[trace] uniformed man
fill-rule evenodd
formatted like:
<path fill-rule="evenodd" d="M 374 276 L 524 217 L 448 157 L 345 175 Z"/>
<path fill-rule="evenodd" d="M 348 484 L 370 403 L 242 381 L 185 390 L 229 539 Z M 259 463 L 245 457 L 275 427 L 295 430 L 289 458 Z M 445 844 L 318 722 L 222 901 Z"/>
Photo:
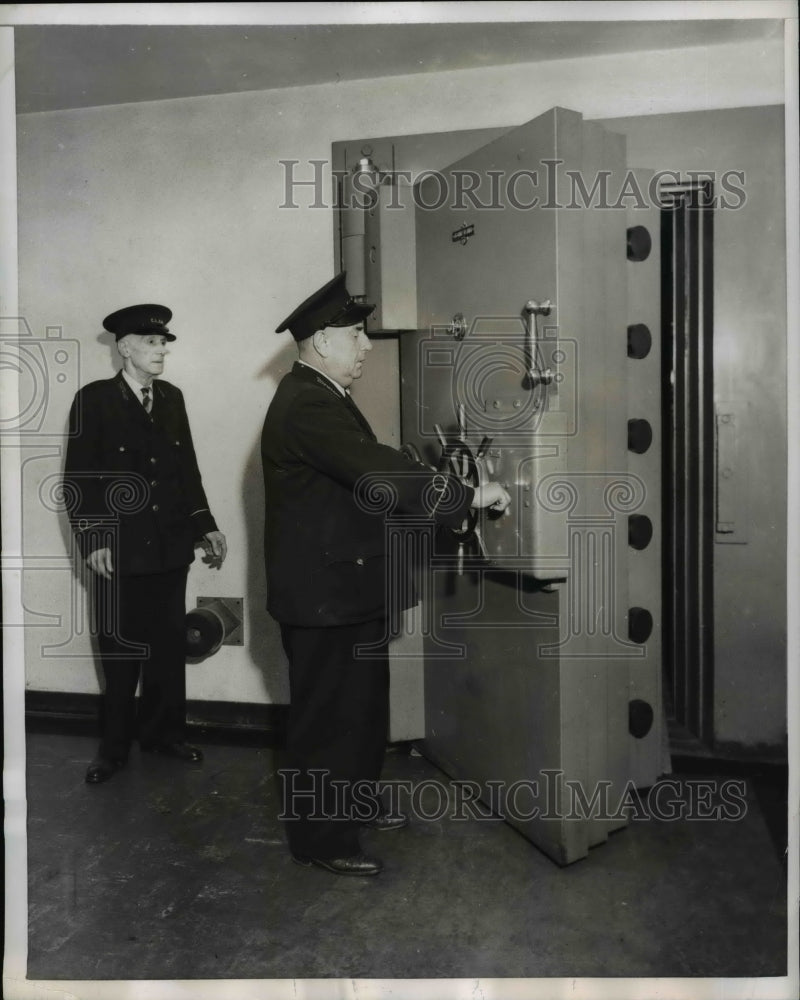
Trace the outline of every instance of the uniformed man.
<path fill-rule="evenodd" d="M 72 407 L 64 477 L 70 520 L 80 555 L 88 566 L 104 681 L 99 752 L 86 771 L 87 783 L 105 782 L 125 765 L 136 734 L 142 750 L 196 763 L 202 760 L 202 751 L 185 743 L 185 591 L 188 570 L 197 544 L 203 545 L 209 562 L 220 567 L 226 555 L 226 542 L 209 509 L 195 455 L 182 392 L 161 378 L 168 346 L 176 338 L 167 327 L 172 311 L 161 305 L 149 304 L 126 307 L 104 318 L 104 329 L 114 334 L 124 364 L 116 377 L 91 383 L 77 392 Z M 137 717 L 135 695 L 140 676 L 142 684 Z"/>
<path fill-rule="evenodd" d="M 406 825 L 406 817 L 387 814 L 376 792 L 388 733 L 388 616 L 402 609 L 389 607 L 384 518 L 369 512 L 353 490 L 365 475 L 377 476 L 391 484 L 400 512 L 460 527 L 471 506 L 505 509 L 511 499 L 501 485 L 492 483 L 473 489 L 456 478 L 436 473 L 379 442 L 350 396 L 350 385 L 360 377 L 370 345 L 363 323 L 374 307 L 351 298 L 342 272 L 304 301 L 276 330 L 289 330 L 298 344 L 299 360 L 280 383 L 265 419 L 261 443 L 266 507 L 265 544 L 269 612 L 279 623 L 289 665 L 290 699 L 283 780 L 283 807 L 290 850 L 298 865 L 320 867 L 341 875 L 373 876 L 382 870 L 381 862 L 362 853 L 358 836 L 361 824 L 386 831 Z"/>

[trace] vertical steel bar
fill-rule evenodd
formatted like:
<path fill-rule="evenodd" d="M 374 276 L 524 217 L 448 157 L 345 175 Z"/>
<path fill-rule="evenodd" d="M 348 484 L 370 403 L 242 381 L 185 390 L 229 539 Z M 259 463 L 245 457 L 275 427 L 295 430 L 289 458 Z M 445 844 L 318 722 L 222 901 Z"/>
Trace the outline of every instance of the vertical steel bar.
<path fill-rule="evenodd" d="M 662 210 L 661 237 L 662 282 L 661 289 L 662 317 L 661 353 L 662 461 L 662 593 L 663 623 L 662 634 L 664 665 L 671 700 L 670 711 L 677 714 L 679 682 L 676 668 L 675 617 L 674 587 L 675 575 L 674 544 L 674 512 L 675 504 L 673 386 L 674 375 L 675 305 L 675 227 L 676 211 L 674 204 Z"/>
<path fill-rule="evenodd" d="M 675 652 L 675 667 L 677 682 L 675 714 L 681 723 L 687 724 L 691 705 L 689 694 L 690 679 L 687 660 L 686 585 L 686 489 L 687 479 L 686 456 L 686 259 L 686 220 L 682 197 L 678 203 L 675 219 L 674 295 L 673 388 L 672 436 L 673 440 L 673 479 L 674 497 L 672 527 L 673 596 Z"/>
<path fill-rule="evenodd" d="M 701 735 L 704 742 L 711 745 L 714 739 L 714 601 L 713 581 L 714 561 L 714 431 L 715 424 L 714 401 L 713 335 L 713 278 L 714 270 L 713 237 L 714 216 L 712 184 L 709 180 L 698 194 L 701 199 L 700 217 L 701 221 L 702 247 L 700 274 L 702 285 L 701 317 L 703 362 L 701 391 L 703 400 L 702 431 L 703 462 L 702 519 L 704 527 L 701 557 L 701 583 L 703 596 L 701 650 L 703 665 L 702 690 L 703 712 L 701 722 Z"/>
<path fill-rule="evenodd" d="M 703 527 L 700 508 L 702 475 L 700 419 L 701 396 L 700 375 L 701 366 L 699 266 L 699 217 L 696 200 L 697 192 L 692 190 L 685 199 L 686 237 L 685 287 L 686 295 L 686 347 L 684 445 L 686 460 L 685 497 L 686 529 L 684 539 L 685 571 L 684 581 L 685 637 L 687 664 L 687 692 L 689 729 L 698 736 L 701 732 L 702 702 L 701 609 L 702 603 L 701 576 L 701 560 Z"/>

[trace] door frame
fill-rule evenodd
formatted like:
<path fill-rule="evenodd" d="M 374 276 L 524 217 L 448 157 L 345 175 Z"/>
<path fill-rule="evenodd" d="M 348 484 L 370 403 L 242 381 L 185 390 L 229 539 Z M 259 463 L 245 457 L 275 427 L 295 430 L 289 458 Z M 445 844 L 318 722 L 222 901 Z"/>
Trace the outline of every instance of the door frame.
<path fill-rule="evenodd" d="M 714 742 L 714 587 L 715 497 L 715 425 L 713 351 L 714 190 L 711 180 L 700 179 L 663 187 L 661 192 L 662 342 L 663 594 L 663 629 L 665 694 L 672 730 L 711 749 Z"/>

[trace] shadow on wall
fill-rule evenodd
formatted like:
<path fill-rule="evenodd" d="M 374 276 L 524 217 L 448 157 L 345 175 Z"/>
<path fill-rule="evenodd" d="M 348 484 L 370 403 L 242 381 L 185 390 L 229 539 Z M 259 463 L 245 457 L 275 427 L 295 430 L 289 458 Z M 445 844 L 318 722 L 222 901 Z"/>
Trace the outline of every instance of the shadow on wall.
<path fill-rule="evenodd" d="M 289 704 L 288 673 L 278 625 L 266 610 L 267 593 L 264 560 L 264 536 L 265 502 L 260 445 L 262 423 L 275 389 L 283 376 L 290 371 L 297 356 L 295 343 L 288 339 L 286 345 L 256 373 L 255 379 L 265 387 L 261 422 L 255 430 L 255 438 L 244 465 L 241 486 L 247 547 L 245 573 L 247 599 L 245 632 L 252 660 L 262 673 L 264 688 L 271 704 Z"/>

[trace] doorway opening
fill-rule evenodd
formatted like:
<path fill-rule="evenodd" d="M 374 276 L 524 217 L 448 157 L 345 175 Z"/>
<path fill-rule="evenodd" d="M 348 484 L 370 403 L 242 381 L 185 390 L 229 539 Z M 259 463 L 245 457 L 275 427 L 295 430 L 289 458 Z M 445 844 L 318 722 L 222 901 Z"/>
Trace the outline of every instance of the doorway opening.
<path fill-rule="evenodd" d="M 713 555 L 715 522 L 714 502 L 713 289 L 714 191 L 709 179 L 669 186 L 662 191 L 661 236 L 662 285 L 662 319 L 663 611 L 663 634 L 665 697 L 672 742 L 711 748 L 714 740 L 713 711 L 714 683 Z"/>

